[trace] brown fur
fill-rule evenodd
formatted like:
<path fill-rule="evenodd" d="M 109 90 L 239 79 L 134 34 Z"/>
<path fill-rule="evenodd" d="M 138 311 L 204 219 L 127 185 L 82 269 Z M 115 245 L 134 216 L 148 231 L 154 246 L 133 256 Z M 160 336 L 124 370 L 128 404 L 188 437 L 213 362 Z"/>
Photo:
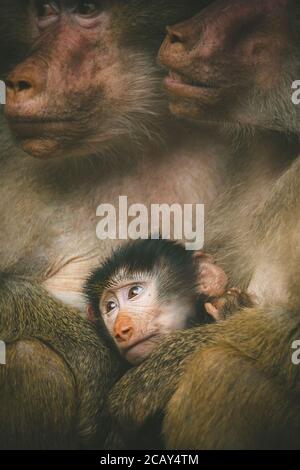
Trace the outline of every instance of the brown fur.
<path fill-rule="evenodd" d="M 150 433 L 149 426 L 158 432 L 152 423 L 159 423 L 166 416 L 163 422 L 164 444 L 166 448 L 173 449 L 288 448 L 298 448 L 299 418 L 299 404 L 297 400 L 299 373 L 299 368 L 291 363 L 291 345 L 293 340 L 299 338 L 298 314 L 291 310 L 279 309 L 275 310 L 250 310 L 237 314 L 227 321 L 178 333 L 167 339 L 141 367 L 129 372 L 114 388 L 110 396 L 110 405 L 119 431 L 125 431 L 130 443 L 139 444 L 143 431 L 152 437 L 143 446 L 152 447 L 155 434 Z M 281 368 L 277 367 L 280 359 Z M 133 388 L 135 395 L 132 399 Z"/>
<path fill-rule="evenodd" d="M 106 257 L 117 242 L 111 241 L 100 242 L 96 237 L 96 207 L 103 202 L 116 204 L 120 195 L 128 195 L 128 203 L 139 202 L 148 206 L 152 203 L 206 203 L 208 208 L 222 187 L 225 152 L 223 139 L 206 129 L 201 133 L 192 125 L 179 123 L 169 115 L 161 83 L 161 70 L 156 64 L 157 51 L 165 33 L 166 25 L 191 16 L 208 2 L 154 1 L 138 0 L 107 2 L 101 14 L 101 22 L 94 28 L 80 27 L 77 20 L 56 22 L 49 29 L 37 30 L 34 9 L 24 7 L 23 1 L 0 2 L 0 33 L 8 51 L 1 72 L 8 84 L 8 99 L 5 111 L 14 139 L 1 115 L 0 196 L 0 271 L 9 274 L 1 290 L 1 339 L 9 343 L 8 367 L 0 370 L 0 386 L 3 390 L 1 420 L 3 427 L 0 432 L 3 447 L 49 448 L 87 446 L 103 446 L 106 430 L 97 438 L 96 434 L 101 430 L 102 417 L 97 421 L 108 385 L 115 375 L 107 373 L 107 350 L 90 325 L 81 320 L 75 308 L 85 311 L 83 285 L 90 271 Z M 3 388 L 5 383 L 12 383 L 15 390 L 26 393 L 21 411 L 17 410 L 8 388 Z M 69 400 L 69 407 L 55 406 L 59 394 Z M 57 383 L 50 385 L 48 363 L 52 364 Z M 37 409 L 35 402 L 45 403 L 45 395 L 48 399 L 48 405 Z M 22 361 L 19 353 L 26 345 L 27 350 Z M 20 412 L 22 416 L 22 428 L 17 429 Z M 31 360 L 35 350 L 36 356 L 33 364 Z M 39 119 L 39 124 L 29 121 Z"/>
<path fill-rule="evenodd" d="M 223 59 L 225 80 L 241 59 L 245 64 L 248 56 L 241 53 L 240 46 L 255 44 L 261 33 L 261 22 L 255 23 L 249 30 L 241 12 L 245 6 L 254 12 L 260 12 L 265 32 L 271 31 L 270 40 L 279 37 L 280 45 L 288 45 L 289 53 L 279 57 L 269 45 L 268 36 L 260 53 L 269 57 L 268 61 L 252 63 L 251 85 L 247 90 L 248 98 L 241 107 L 232 102 L 233 108 L 226 107 L 226 119 L 219 119 L 218 106 L 213 100 L 206 114 L 237 137 L 239 144 L 233 159 L 233 176 L 229 178 L 227 191 L 221 196 L 208 225 L 207 251 L 215 255 L 230 277 L 233 285 L 251 289 L 256 296 L 259 307 L 243 311 L 224 322 L 206 327 L 206 333 L 195 329 L 177 334 L 167 340 L 140 368 L 128 373 L 115 387 L 110 396 L 110 408 L 118 430 L 122 432 L 126 422 L 130 425 L 132 442 L 139 439 L 141 431 L 149 433 L 149 428 L 158 417 L 162 423 L 164 447 L 175 449 L 262 449 L 299 448 L 300 414 L 299 389 L 299 367 L 292 364 L 291 346 L 300 336 L 299 303 L 299 236 L 297 215 L 299 210 L 299 109 L 292 104 L 288 85 L 298 76 L 300 59 L 294 55 L 300 38 L 289 34 L 297 30 L 300 6 L 294 1 L 263 1 L 247 3 L 236 0 L 221 0 L 205 10 L 193 20 L 171 29 L 168 49 L 162 51 L 161 59 L 168 57 L 167 66 L 190 76 L 196 85 L 204 79 L 196 74 L 197 70 L 209 70 L 210 60 L 216 66 L 214 51 Z M 186 101 L 174 92 L 171 101 L 173 111 L 182 116 L 201 119 L 201 99 L 207 105 L 211 92 L 194 88 L 195 97 Z M 226 39 L 242 25 L 250 34 L 232 43 Z M 262 72 L 272 78 L 272 88 L 262 90 L 257 82 Z M 212 39 L 215 28 L 223 40 L 223 44 L 203 41 L 204 34 Z M 226 83 L 224 96 L 222 86 L 218 90 L 220 104 L 227 92 Z M 192 78 L 185 68 L 189 60 L 193 73 Z M 281 61 L 282 75 L 273 72 Z M 177 54 L 183 55 L 181 71 Z M 269 11 L 278 11 L 274 21 Z M 231 43 L 235 48 L 236 55 L 232 56 Z M 271 28 L 275 23 L 279 34 Z M 231 58 L 230 67 L 225 57 Z M 233 79 L 240 77 L 235 71 Z M 238 62 L 232 64 L 233 56 Z"/>
<path fill-rule="evenodd" d="M 3 402 L 5 406 L 1 406 L 0 447 L 27 448 L 52 448 L 101 447 L 109 429 L 104 414 L 104 404 L 107 392 L 121 372 L 121 364 L 117 356 L 112 353 L 104 340 L 105 334 L 99 337 L 92 324 L 81 318 L 76 311 L 67 308 L 47 295 L 45 291 L 35 284 L 3 274 L 0 280 L 0 337 L 8 347 L 7 364 L 0 367 L 0 378 Z"/>

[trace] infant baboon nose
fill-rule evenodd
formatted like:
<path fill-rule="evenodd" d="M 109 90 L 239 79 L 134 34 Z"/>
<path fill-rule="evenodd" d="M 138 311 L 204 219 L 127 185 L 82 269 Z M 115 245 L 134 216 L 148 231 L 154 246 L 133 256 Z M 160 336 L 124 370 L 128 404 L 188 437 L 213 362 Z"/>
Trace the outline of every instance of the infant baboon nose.
<path fill-rule="evenodd" d="M 120 342 L 125 342 L 130 340 L 133 334 L 134 329 L 131 320 L 127 319 L 120 319 L 120 320 L 116 322 L 114 330 L 115 338 L 117 342 L 122 343 Z"/>

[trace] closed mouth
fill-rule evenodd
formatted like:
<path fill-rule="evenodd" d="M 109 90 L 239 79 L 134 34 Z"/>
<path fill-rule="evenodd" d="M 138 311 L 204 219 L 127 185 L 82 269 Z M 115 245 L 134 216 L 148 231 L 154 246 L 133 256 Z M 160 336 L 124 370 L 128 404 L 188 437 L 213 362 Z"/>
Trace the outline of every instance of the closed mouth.
<path fill-rule="evenodd" d="M 168 76 L 164 79 L 164 85 L 168 93 L 172 95 L 179 96 L 186 98 L 192 98 L 196 96 L 200 97 L 205 96 L 215 95 L 219 93 L 220 87 L 214 83 L 210 81 L 197 81 L 192 78 L 186 76 L 173 71 L 170 71 Z"/>
<path fill-rule="evenodd" d="M 14 115 L 8 115 L 8 119 L 12 122 L 17 123 L 28 123 L 32 124 L 49 123 L 72 122 L 76 120 L 69 118 L 41 117 L 35 118 L 18 116 Z"/>
<path fill-rule="evenodd" d="M 30 120 L 32 119 L 10 118 L 8 115 L 8 121 L 11 129 L 14 134 L 21 138 L 27 138 L 41 136 L 48 133 L 56 133 L 61 131 L 67 127 L 74 126 L 75 120 L 42 119 L 36 120 L 38 119 Z"/>
<path fill-rule="evenodd" d="M 158 333 L 153 333 L 141 339 L 136 341 L 129 346 L 125 349 L 124 348 L 124 353 L 126 354 L 137 346 L 159 335 L 156 334 Z"/>
<path fill-rule="evenodd" d="M 186 85 L 199 88 L 209 88 L 207 89 L 213 88 L 217 88 L 216 84 L 212 82 L 208 81 L 207 82 L 197 81 L 192 78 L 174 71 L 170 71 L 168 77 L 165 79 L 169 82 L 178 83 L 176 84 Z"/>

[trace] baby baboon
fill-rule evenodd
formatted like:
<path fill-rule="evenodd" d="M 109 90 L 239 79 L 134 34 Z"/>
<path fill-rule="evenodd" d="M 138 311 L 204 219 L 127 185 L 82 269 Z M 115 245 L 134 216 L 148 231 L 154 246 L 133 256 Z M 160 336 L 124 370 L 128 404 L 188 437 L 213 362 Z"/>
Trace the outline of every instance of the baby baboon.
<path fill-rule="evenodd" d="M 299 36 L 300 3 L 293 0 L 221 0 L 215 2 L 191 20 L 169 28 L 168 36 L 161 50 L 160 60 L 171 72 L 166 82 L 171 108 L 176 115 L 201 122 L 209 121 L 229 132 L 238 144 L 229 169 L 231 175 L 226 193 L 221 195 L 208 229 L 206 250 L 214 255 L 229 276 L 231 283 L 246 288 L 251 287 L 261 306 L 235 315 L 226 322 L 176 333 L 165 340 L 141 366 L 127 373 L 110 394 L 110 408 L 118 430 L 125 432 L 132 443 L 141 436 L 153 436 L 149 430 L 155 419 L 163 417 L 162 435 L 166 449 L 274 449 L 299 448 L 300 420 L 300 404 L 299 397 L 300 369 L 291 362 L 291 342 L 300 338 L 299 299 L 299 227 L 297 215 L 299 211 L 299 109 L 291 101 L 291 86 L 296 77 L 300 77 Z"/>
<path fill-rule="evenodd" d="M 176 330 L 188 328 L 208 321 L 206 311 L 210 314 L 212 319 L 221 320 L 242 306 L 249 307 L 252 303 L 249 297 L 235 289 L 226 292 L 228 281 L 224 271 L 214 264 L 213 259 L 203 253 L 193 254 L 175 241 L 161 240 L 140 240 L 128 243 L 116 250 L 101 267 L 95 270 L 86 284 L 86 292 L 90 318 L 101 318 L 119 351 L 131 365 L 136 365 L 144 361 L 165 336 Z"/>
<path fill-rule="evenodd" d="M 113 204 L 125 190 L 130 204 L 139 201 L 149 208 L 152 203 L 205 203 L 210 206 L 221 186 L 224 154 L 223 140 L 213 145 L 207 131 L 200 136 L 195 126 L 183 125 L 171 117 L 161 85 L 161 68 L 155 63 L 158 49 L 164 37 L 166 25 L 189 17 L 197 12 L 208 1 L 191 0 L 184 3 L 180 0 L 141 0 L 92 2 L 1 0 L 0 5 L 0 77 L 7 85 L 7 102 L 0 119 L 0 217 L 2 222 L 0 233 L 0 272 L 12 273 L 2 279 L 0 317 L 2 338 L 8 345 L 8 364 L 0 370 L 1 403 L 0 446 L 18 448 L 55 448 L 103 444 L 102 436 L 96 439 L 97 424 L 105 391 L 118 370 L 119 356 L 110 378 L 106 373 L 106 347 L 104 339 L 97 337 L 94 327 L 77 317 L 84 312 L 85 300 L 83 290 L 84 283 L 91 270 L 100 264 L 117 244 L 116 240 L 99 240 L 95 235 L 98 205 L 104 202 Z M 99 416 L 99 429 L 105 429 Z M 10 341 L 12 331 L 16 341 Z M 198 184 L 203 176 L 205 184 Z"/>

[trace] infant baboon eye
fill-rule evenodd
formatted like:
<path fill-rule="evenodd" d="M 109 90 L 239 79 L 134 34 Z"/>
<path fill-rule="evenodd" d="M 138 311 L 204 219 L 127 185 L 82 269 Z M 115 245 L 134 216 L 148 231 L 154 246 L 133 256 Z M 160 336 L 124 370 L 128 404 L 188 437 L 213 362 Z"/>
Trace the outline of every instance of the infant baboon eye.
<path fill-rule="evenodd" d="M 95 1 L 86 1 L 82 0 L 80 1 L 79 1 L 77 6 L 73 13 L 75 13 L 82 16 L 92 16 L 97 13 L 98 13 L 99 9 L 99 2 Z"/>
<path fill-rule="evenodd" d="M 143 288 L 144 287 L 136 285 L 138 286 L 135 286 L 131 287 L 128 293 L 128 299 L 131 299 L 138 296 L 143 290 Z"/>
<path fill-rule="evenodd" d="M 40 0 L 36 1 L 36 6 L 37 14 L 39 18 L 45 18 L 50 17 L 57 14 L 59 12 L 59 8 L 56 2 L 52 1 L 51 1 Z"/>
<path fill-rule="evenodd" d="M 107 302 L 106 307 L 106 313 L 109 313 L 117 308 L 117 303 L 115 301 L 111 300 L 112 301 Z"/>

